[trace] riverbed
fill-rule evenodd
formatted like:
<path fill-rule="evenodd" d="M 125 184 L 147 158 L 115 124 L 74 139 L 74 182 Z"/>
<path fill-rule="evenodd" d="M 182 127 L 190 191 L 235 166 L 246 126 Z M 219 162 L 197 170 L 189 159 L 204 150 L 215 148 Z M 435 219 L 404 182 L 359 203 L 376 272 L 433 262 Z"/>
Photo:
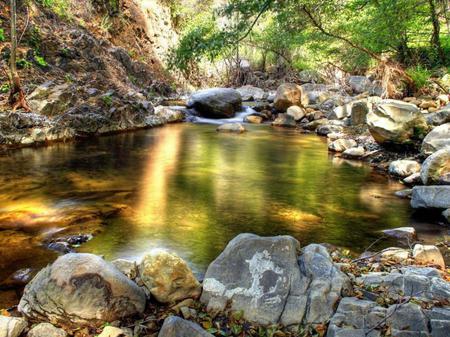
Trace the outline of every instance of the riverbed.
<path fill-rule="evenodd" d="M 247 125 L 248 132 L 239 135 L 217 133 L 214 125 L 188 123 L 135 132 L 37 148 L 25 148 L 0 156 L 0 281 L 21 268 L 40 268 L 56 258 L 57 253 L 46 248 L 46 244 L 59 236 L 93 233 L 93 239 L 78 247 L 77 251 L 99 254 L 108 259 L 125 258 L 137 260 L 147 251 L 157 247 L 173 250 L 188 261 L 199 275 L 234 236 L 245 231 L 261 235 L 293 235 L 304 245 L 313 242 L 334 244 L 359 253 L 379 237 L 383 229 L 415 224 L 423 237 L 440 235 L 440 228 L 429 224 L 418 224 L 407 201 L 395 197 L 393 193 L 405 187 L 396 181 L 376 172 L 364 163 L 341 159 L 328 153 L 326 140 L 315 135 L 304 135 L 293 129 L 279 129 L 264 125 Z"/>

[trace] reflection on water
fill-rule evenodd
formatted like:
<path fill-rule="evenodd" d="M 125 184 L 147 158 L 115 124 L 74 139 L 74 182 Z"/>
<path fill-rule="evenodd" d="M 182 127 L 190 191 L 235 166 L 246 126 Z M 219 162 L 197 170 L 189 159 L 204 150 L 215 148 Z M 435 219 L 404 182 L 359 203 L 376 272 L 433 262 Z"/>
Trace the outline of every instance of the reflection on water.
<path fill-rule="evenodd" d="M 110 259 L 120 257 L 137 258 L 153 247 L 165 247 L 176 251 L 200 271 L 222 250 L 228 241 L 240 232 L 251 232 L 263 235 L 291 234 L 305 244 L 312 242 L 327 242 L 361 251 L 371 243 L 381 229 L 408 225 L 410 216 L 409 202 L 392 197 L 401 186 L 373 173 L 366 165 L 330 158 L 324 140 L 312 135 L 300 135 L 294 130 L 284 130 L 261 126 L 249 126 L 250 131 L 241 135 L 217 134 L 214 126 L 185 124 L 67 144 L 58 144 L 45 148 L 20 150 L 0 158 L 0 279 L 20 268 L 43 265 L 56 256 L 39 246 L 46 235 L 91 232 L 99 233 L 93 240 L 80 247 L 80 251 L 101 254 Z"/>

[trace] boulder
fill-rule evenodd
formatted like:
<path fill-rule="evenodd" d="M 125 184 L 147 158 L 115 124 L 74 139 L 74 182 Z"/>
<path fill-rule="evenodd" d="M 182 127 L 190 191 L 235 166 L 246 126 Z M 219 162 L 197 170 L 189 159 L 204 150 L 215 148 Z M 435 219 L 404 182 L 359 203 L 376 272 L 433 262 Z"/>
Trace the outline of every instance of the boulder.
<path fill-rule="evenodd" d="M 442 255 L 440 251 L 436 246 L 432 245 L 428 245 L 416 244 L 413 249 L 413 257 L 417 264 L 428 265 L 435 265 L 439 266 L 443 270 L 445 270 L 445 263 Z"/>
<path fill-rule="evenodd" d="M 19 337 L 25 329 L 27 326 L 27 322 L 22 318 L 12 317 L 0 315 L 0 336 L 5 337 Z"/>
<path fill-rule="evenodd" d="M 171 316 L 165 319 L 162 327 L 157 337 L 215 337 L 203 329 L 197 324 L 190 321 L 185 320 L 179 317 Z"/>
<path fill-rule="evenodd" d="M 245 127 L 242 124 L 238 123 L 226 123 L 217 127 L 216 131 L 220 132 L 237 133 L 242 133 L 246 131 Z"/>
<path fill-rule="evenodd" d="M 431 154 L 445 147 L 450 146 L 450 123 L 447 123 L 434 128 L 431 132 L 427 134 L 422 144 L 422 152 L 425 154 Z"/>
<path fill-rule="evenodd" d="M 326 85 L 322 84 L 313 84 L 310 83 L 301 85 L 301 105 L 305 107 L 314 105 L 319 104 L 324 102 L 330 98 L 330 93 L 329 93 Z"/>
<path fill-rule="evenodd" d="M 234 116 L 236 112 L 240 110 L 242 106 L 242 99 L 240 94 L 236 90 L 228 88 L 213 88 L 211 89 L 201 90 L 190 96 L 187 107 L 195 109 L 202 117 L 217 119 L 224 118 L 230 118 Z"/>
<path fill-rule="evenodd" d="M 367 101 L 357 101 L 352 104 L 350 119 L 351 117 L 351 124 L 355 126 L 357 125 L 361 125 L 366 124 L 367 116 L 370 110 Z"/>
<path fill-rule="evenodd" d="M 348 82 L 350 86 L 352 89 L 353 93 L 360 94 L 369 91 L 371 87 L 372 83 L 369 78 L 368 78 L 364 76 L 350 76 Z"/>
<path fill-rule="evenodd" d="M 367 114 L 367 123 L 370 132 L 374 138 L 379 144 L 386 145 L 400 145 L 404 144 L 408 145 L 424 136 L 428 127 L 424 118 L 420 110 L 415 105 L 395 100 L 384 100 L 374 106 L 373 110 Z"/>
<path fill-rule="evenodd" d="M 396 247 L 391 247 L 383 250 L 380 256 L 382 260 L 387 260 L 394 261 L 398 263 L 403 263 L 407 261 L 409 257 L 409 252 L 408 250 Z"/>
<path fill-rule="evenodd" d="M 302 83 L 319 83 L 323 82 L 323 80 L 321 76 L 318 72 L 314 70 L 307 69 L 299 72 L 298 75 L 299 81 Z"/>
<path fill-rule="evenodd" d="M 285 113 L 279 113 L 276 118 L 272 123 L 273 126 L 290 127 L 296 127 L 296 123 L 293 117 Z"/>
<path fill-rule="evenodd" d="M 357 147 L 357 144 L 355 140 L 351 139 L 342 139 L 342 138 L 334 141 L 329 144 L 328 147 L 329 150 L 335 152 L 343 152 L 351 148 Z"/>
<path fill-rule="evenodd" d="M 261 116 L 253 115 L 249 115 L 244 118 L 244 122 L 252 124 L 261 124 L 263 122 L 263 118 Z"/>
<path fill-rule="evenodd" d="M 428 185 L 439 184 L 444 182 L 448 179 L 446 178 L 450 173 L 450 146 L 436 152 L 427 158 L 424 162 L 422 166 L 421 173 L 421 179 L 424 185 Z"/>
<path fill-rule="evenodd" d="M 199 296 L 201 291 L 200 285 L 186 262 L 177 255 L 163 250 L 155 250 L 144 256 L 139 266 L 139 275 L 145 286 L 156 299 L 162 303 L 171 303 L 188 298 L 195 298 Z"/>
<path fill-rule="evenodd" d="M 218 312 L 225 310 L 228 304 L 233 311 L 242 311 L 245 319 L 260 324 L 275 324 L 281 321 L 287 325 L 301 322 L 301 313 L 306 304 L 300 297 L 301 293 L 300 272 L 297 261 L 297 253 L 300 247 L 299 242 L 290 236 L 262 237 L 250 234 L 241 234 L 232 240 L 216 260 L 212 262 L 208 268 L 204 279 L 201 300 L 207 307 L 209 311 Z"/>
<path fill-rule="evenodd" d="M 154 111 L 155 115 L 163 119 L 165 123 L 175 123 L 184 121 L 186 117 L 186 113 L 183 110 L 179 109 L 162 106 L 158 106 L 153 109 L 155 110 Z"/>
<path fill-rule="evenodd" d="M 267 96 L 267 95 L 263 89 L 255 87 L 250 85 L 248 85 L 241 87 L 236 89 L 236 90 L 241 96 L 243 101 L 259 101 L 263 100 L 268 97 Z"/>
<path fill-rule="evenodd" d="M 299 121 L 305 117 L 306 113 L 306 111 L 302 108 L 298 106 L 295 105 L 288 108 L 286 113 L 290 116 L 296 121 Z"/>
<path fill-rule="evenodd" d="M 389 168 L 389 173 L 393 175 L 405 178 L 415 173 L 419 173 L 421 169 L 421 165 L 417 162 L 412 160 L 398 160 L 390 163 Z"/>
<path fill-rule="evenodd" d="M 413 185 L 421 184 L 422 182 L 421 178 L 421 174 L 418 172 L 416 173 L 414 173 L 407 177 L 403 179 L 404 184 Z"/>
<path fill-rule="evenodd" d="M 284 112 L 291 106 L 296 105 L 301 105 L 301 87 L 295 84 L 291 84 L 287 83 L 282 85 L 278 87 L 274 101 L 274 105 L 275 109 L 279 111 Z"/>
<path fill-rule="evenodd" d="M 443 109 L 433 113 L 430 113 L 426 115 L 426 119 L 428 124 L 433 127 L 441 125 L 446 123 L 450 123 L 450 106 L 448 106 Z"/>
<path fill-rule="evenodd" d="M 400 228 L 396 228 L 384 230 L 383 229 L 383 233 L 388 236 L 393 237 L 397 239 L 404 240 L 411 242 L 417 238 L 416 232 L 414 228 L 412 227 L 398 227 Z"/>
<path fill-rule="evenodd" d="M 54 82 L 47 82 L 36 88 L 27 98 L 29 105 L 33 112 L 43 115 L 50 116 L 55 116 L 65 112 L 75 101 L 75 92 L 77 91 L 68 84 L 54 85 Z"/>
<path fill-rule="evenodd" d="M 88 254 L 68 254 L 58 258 L 53 264 L 41 270 L 30 283 L 26 286 L 18 307 L 19 311 L 25 316 L 35 320 L 46 320 L 56 324 L 68 326 L 99 326 L 106 323 L 144 312 L 146 300 L 144 291 L 130 280 L 111 264 L 96 255 Z"/>
<path fill-rule="evenodd" d="M 27 337 L 66 337 L 67 333 L 62 329 L 56 327 L 49 323 L 41 323 L 35 326 L 28 332 Z"/>
<path fill-rule="evenodd" d="M 365 151 L 364 147 L 358 146 L 360 147 L 355 147 L 347 149 L 342 154 L 344 158 L 352 159 L 364 157 Z"/>
<path fill-rule="evenodd" d="M 450 186 L 415 186 L 413 189 L 411 204 L 412 208 L 433 208 L 446 209 L 450 208 Z"/>

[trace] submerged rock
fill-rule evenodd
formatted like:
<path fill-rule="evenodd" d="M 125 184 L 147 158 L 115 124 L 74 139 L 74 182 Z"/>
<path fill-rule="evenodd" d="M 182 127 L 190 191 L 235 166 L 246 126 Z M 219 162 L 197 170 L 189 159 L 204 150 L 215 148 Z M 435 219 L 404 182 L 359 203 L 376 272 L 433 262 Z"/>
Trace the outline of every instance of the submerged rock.
<path fill-rule="evenodd" d="M 286 83 L 281 85 L 278 87 L 274 101 L 274 105 L 275 109 L 279 111 L 284 112 L 291 106 L 296 105 L 301 106 L 301 97 L 302 93 L 301 91 L 301 87 L 295 84 Z"/>
<path fill-rule="evenodd" d="M 215 337 L 203 329 L 197 324 L 183 319 L 175 316 L 172 316 L 165 319 L 162 327 L 157 337 Z"/>
<path fill-rule="evenodd" d="M 244 118 L 244 122 L 252 124 L 261 124 L 263 121 L 263 117 L 255 115 L 249 115 Z"/>
<path fill-rule="evenodd" d="M 68 254 L 58 258 L 53 264 L 41 270 L 36 276 L 26 287 L 18 308 L 21 313 L 27 317 L 37 320 L 45 320 L 62 325 L 77 326 L 99 326 L 105 323 L 124 318 L 144 311 L 146 300 L 144 292 L 111 264 L 99 257 L 91 254 Z"/>
<path fill-rule="evenodd" d="M 367 123 L 370 132 L 374 138 L 379 144 L 386 145 L 407 145 L 416 140 L 422 138 L 425 134 L 428 127 L 424 118 L 420 110 L 415 105 L 395 100 L 384 100 L 374 106 L 373 110 L 367 115 Z"/>
<path fill-rule="evenodd" d="M 219 126 L 216 130 L 216 131 L 221 132 L 240 133 L 242 133 L 246 131 L 245 127 L 242 124 L 238 123 L 227 123 Z"/>
<path fill-rule="evenodd" d="M 193 108 L 203 117 L 216 119 L 233 117 L 237 111 L 241 109 L 242 105 L 242 99 L 240 94 L 236 90 L 228 88 L 213 88 L 211 89 L 202 90 L 193 94 L 189 99 L 187 106 L 189 108 Z"/>
<path fill-rule="evenodd" d="M 199 296 L 201 292 L 200 284 L 195 277 L 185 261 L 176 254 L 161 250 L 155 250 L 144 256 L 139 266 L 139 274 L 145 286 L 156 299 L 162 303 L 171 303 L 188 298 L 195 298 Z"/>

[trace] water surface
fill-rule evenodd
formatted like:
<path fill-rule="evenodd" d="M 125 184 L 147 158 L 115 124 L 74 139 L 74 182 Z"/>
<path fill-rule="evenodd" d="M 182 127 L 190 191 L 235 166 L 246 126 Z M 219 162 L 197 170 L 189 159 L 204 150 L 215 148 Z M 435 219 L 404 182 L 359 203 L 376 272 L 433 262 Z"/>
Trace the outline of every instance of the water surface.
<path fill-rule="evenodd" d="M 242 232 L 250 232 L 262 235 L 290 234 L 297 238 L 303 245 L 313 242 L 326 242 L 361 251 L 377 238 L 381 229 L 410 225 L 411 213 L 408 201 L 397 199 L 393 194 L 401 185 L 373 172 L 371 168 L 359 162 L 340 159 L 329 155 L 325 140 L 314 135 L 302 135 L 294 130 L 278 129 L 267 126 L 248 126 L 250 132 L 240 135 L 216 133 L 215 126 L 202 124 L 179 124 L 160 128 L 34 149 L 28 148 L 0 156 L 0 279 L 23 267 L 41 267 L 57 256 L 40 245 L 43 240 L 60 235 L 95 232 L 95 238 L 80 247 L 79 251 L 104 255 L 107 259 L 122 258 L 137 259 L 150 249 L 160 247 L 174 250 L 188 261 L 196 271 L 202 272 L 233 237 Z"/>

